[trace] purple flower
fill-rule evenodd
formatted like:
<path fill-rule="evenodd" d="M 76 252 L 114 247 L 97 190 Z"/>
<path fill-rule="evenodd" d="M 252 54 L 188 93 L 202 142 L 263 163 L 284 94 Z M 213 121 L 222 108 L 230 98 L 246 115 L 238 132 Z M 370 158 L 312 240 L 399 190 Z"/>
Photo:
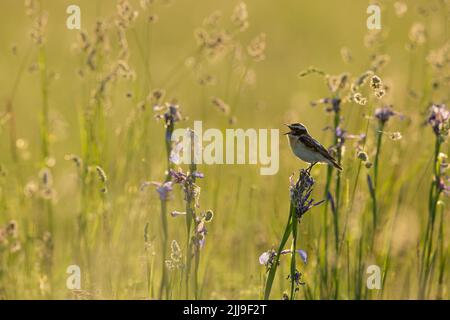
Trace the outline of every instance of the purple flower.
<path fill-rule="evenodd" d="M 205 246 L 205 242 L 206 238 L 204 235 L 203 237 L 201 237 L 198 241 L 199 248 L 203 248 Z"/>
<path fill-rule="evenodd" d="M 306 283 L 302 281 L 302 273 L 301 273 L 297 270 L 296 269 L 294 275 L 293 279 L 296 285 L 296 289 L 294 290 L 298 291 L 298 287 L 305 284 Z M 291 275 L 290 275 L 286 278 L 290 279 L 291 277 Z"/>
<path fill-rule="evenodd" d="M 293 180 L 293 176 L 290 177 L 290 188 L 291 200 L 293 207 L 294 205 L 296 215 L 299 221 L 304 214 L 313 207 L 319 205 L 324 201 L 314 202 L 314 198 L 311 198 L 312 190 L 313 190 L 314 180 L 310 175 L 307 170 L 301 169 L 298 180 L 295 183 Z"/>
<path fill-rule="evenodd" d="M 398 115 L 399 114 L 392 110 L 392 106 L 384 106 L 386 107 L 378 108 L 375 111 L 375 116 L 380 122 L 384 124 L 385 123 L 393 116 Z"/>
<path fill-rule="evenodd" d="M 265 252 L 261 254 L 259 258 L 259 262 L 261 265 L 265 265 L 269 262 L 270 258 L 270 254 L 269 252 Z"/>
<path fill-rule="evenodd" d="M 186 215 L 186 212 L 176 211 L 172 211 L 171 214 L 172 217 L 178 217 L 176 216 Z"/>
<path fill-rule="evenodd" d="M 263 253 L 259 256 L 259 262 L 261 265 L 265 265 L 269 270 L 272 265 L 277 254 L 272 248 L 271 250 L 267 251 Z M 299 249 L 295 251 L 299 254 L 299 255 L 304 264 L 307 264 L 307 253 L 303 250 Z M 293 251 L 290 249 L 285 249 L 280 252 L 280 255 L 289 254 Z"/>
<path fill-rule="evenodd" d="M 196 178 L 204 178 L 204 174 L 200 172 L 196 171 L 192 173 L 192 176 Z"/>
<path fill-rule="evenodd" d="M 167 125 L 173 125 L 173 123 L 177 122 L 181 120 L 182 120 L 182 116 L 179 110 L 179 106 L 177 105 L 172 104 L 167 107 L 167 111 L 164 114 L 164 119 Z"/>
<path fill-rule="evenodd" d="M 162 114 L 157 114 L 155 117 L 158 119 L 163 119 L 165 124 L 166 130 L 165 137 L 167 142 L 171 142 L 172 135 L 174 128 L 174 124 L 179 121 L 184 120 L 179 110 L 179 106 L 175 104 L 165 104 L 163 105 L 155 105 L 152 109 L 156 112 L 165 112 Z"/>
<path fill-rule="evenodd" d="M 328 112 L 337 112 L 340 110 L 341 100 L 342 99 L 334 98 L 323 98 L 318 100 L 310 102 L 310 104 L 313 108 L 314 107 L 319 104 L 322 104 L 326 106 L 325 111 Z"/>
<path fill-rule="evenodd" d="M 174 164 L 178 165 L 182 163 L 181 152 L 183 151 L 183 147 L 182 142 L 179 141 L 178 143 L 177 141 L 171 150 L 169 157 L 169 161 Z"/>
<path fill-rule="evenodd" d="M 298 249 L 296 251 L 299 255 L 304 264 L 307 264 L 307 254 L 304 250 Z M 288 254 L 292 252 L 292 250 L 290 249 L 285 249 L 280 252 L 280 254 Z"/>
<path fill-rule="evenodd" d="M 196 219 L 199 220 L 195 230 L 196 238 L 197 239 L 196 244 L 198 247 L 200 249 L 204 247 L 206 238 L 207 231 L 204 220 Z"/>
<path fill-rule="evenodd" d="M 343 129 L 339 126 L 338 126 L 335 131 L 335 135 L 337 138 L 337 142 L 338 140 L 336 147 L 340 148 L 341 147 L 344 145 L 346 137 L 347 137 L 347 131 Z"/>
<path fill-rule="evenodd" d="M 165 201 L 169 200 L 170 198 L 171 192 L 173 189 L 173 185 L 172 181 L 168 181 L 163 183 L 157 182 L 150 182 L 157 187 L 156 191 L 159 193 L 160 199 L 160 200 Z"/>
<path fill-rule="evenodd" d="M 265 265 L 269 269 L 272 265 L 274 261 L 276 254 L 275 250 L 272 249 L 268 251 L 261 254 L 259 258 L 259 262 L 261 265 Z"/>
<path fill-rule="evenodd" d="M 437 184 L 437 186 L 439 191 L 442 192 L 447 195 L 450 196 L 450 178 L 442 177 L 441 176 Z"/>
<path fill-rule="evenodd" d="M 198 171 L 195 171 L 189 174 L 184 173 L 180 167 L 178 170 L 170 169 L 169 174 L 175 184 L 184 184 L 189 181 L 193 181 L 192 178 L 204 178 L 204 174 Z"/>
<path fill-rule="evenodd" d="M 175 184 L 180 184 L 184 183 L 187 179 L 188 176 L 180 168 L 176 171 L 177 170 L 170 169 L 169 174 Z"/>
<path fill-rule="evenodd" d="M 332 110 L 335 112 L 338 112 L 340 109 L 341 99 L 333 98 L 331 101 Z"/>
<path fill-rule="evenodd" d="M 449 111 L 444 103 L 439 105 L 433 104 L 430 109 L 430 114 L 428 118 L 428 122 L 431 126 L 435 135 L 439 136 L 443 136 L 447 135 L 449 128 L 450 111 Z"/>
<path fill-rule="evenodd" d="M 311 101 L 310 104 L 313 108 L 314 107 L 319 104 L 330 104 L 331 100 L 330 98 L 323 98 L 315 101 Z"/>
<path fill-rule="evenodd" d="M 306 263 L 307 265 L 307 260 L 308 258 L 307 253 L 303 250 L 297 250 L 297 251 L 299 254 L 301 258 L 305 265 Z"/>

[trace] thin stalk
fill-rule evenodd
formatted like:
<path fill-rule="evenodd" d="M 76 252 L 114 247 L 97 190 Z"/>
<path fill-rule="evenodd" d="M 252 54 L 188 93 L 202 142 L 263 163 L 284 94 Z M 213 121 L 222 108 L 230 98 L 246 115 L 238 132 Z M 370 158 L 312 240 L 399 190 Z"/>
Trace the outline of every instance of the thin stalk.
<path fill-rule="evenodd" d="M 169 293 L 169 288 L 167 272 L 165 262 L 167 257 L 168 243 L 168 232 L 167 209 L 167 202 L 165 199 L 161 199 L 161 212 L 162 234 L 162 274 L 160 286 L 159 291 L 159 299 L 161 299 L 165 290 L 167 297 Z M 167 124 L 165 136 L 166 153 L 167 167 L 167 172 L 165 182 L 171 181 L 170 172 L 173 166 L 170 160 L 170 156 L 172 148 L 171 138 L 174 129 L 174 125 L 172 121 Z"/>
<path fill-rule="evenodd" d="M 329 201 L 325 201 L 323 213 L 323 220 L 324 218 L 323 224 L 324 232 L 323 230 L 324 236 L 324 265 L 323 269 L 326 271 L 324 273 L 325 277 L 325 283 L 327 280 L 327 276 L 328 272 L 326 272 L 328 269 L 328 205 Z M 333 169 L 331 166 L 327 166 L 327 172 L 325 189 L 324 194 L 324 199 L 328 199 L 328 196 L 331 184 L 332 175 Z"/>
<path fill-rule="evenodd" d="M 438 279 L 438 290 L 436 299 L 443 299 L 445 282 L 444 279 L 446 268 L 446 264 L 448 260 L 447 258 L 446 260 L 446 253 L 444 247 L 444 239 L 445 235 L 444 230 L 444 210 L 442 207 L 440 220 L 439 235 L 439 243 L 440 261 L 440 265 Z"/>
<path fill-rule="evenodd" d="M 40 78 L 42 102 L 42 107 L 40 119 L 41 152 L 43 165 L 46 165 L 46 160 L 49 156 L 49 114 L 48 91 L 48 80 L 45 48 L 40 46 L 38 60 L 38 65 L 40 74 Z M 54 225 L 53 208 L 51 201 L 43 200 L 43 207 L 47 217 L 47 229 L 53 238 L 54 236 Z M 44 263 L 46 271 L 50 280 L 50 285 L 53 289 L 53 278 L 52 273 L 53 247 L 49 247 L 48 249 L 50 253 L 49 256 Z"/>
<path fill-rule="evenodd" d="M 41 122 L 41 153 L 44 160 L 49 156 L 49 119 L 48 90 L 48 86 L 47 69 L 46 60 L 45 49 L 41 47 L 39 51 L 39 57 L 38 62 L 40 74 L 41 90 L 42 99 Z"/>
<path fill-rule="evenodd" d="M 192 222 L 195 221 L 195 201 L 190 196 L 186 200 L 186 236 L 187 234 L 186 273 L 185 275 L 186 279 L 186 299 L 190 298 L 189 297 L 189 291 L 190 277 L 192 258 L 192 254 L 195 254 L 195 267 L 194 274 L 195 272 L 194 280 L 195 294 L 197 299 L 198 273 L 197 275 L 198 268 L 199 250 L 195 249 L 195 253 L 192 252 L 192 250 L 195 246 L 191 238 L 192 226 Z M 195 138 L 193 130 L 190 136 L 191 145 L 190 146 L 190 180 L 191 178 L 194 185 L 196 180 L 194 173 L 198 170 L 195 161 Z M 191 187 L 188 184 L 186 187 L 187 188 Z"/>
<path fill-rule="evenodd" d="M 378 181 L 379 163 L 379 157 L 381 152 L 382 138 L 384 128 L 385 124 L 382 120 L 381 122 L 380 120 L 377 134 L 376 153 L 374 163 L 374 185 L 376 189 L 378 186 Z"/>
<path fill-rule="evenodd" d="M 199 298 L 198 278 L 199 265 L 200 259 L 200 249 L 197 247 L 196 246 L 195 253 L 195 260 L 194 279 L 194 296 L 197 301 Z"/>
<path fill-rule="evenodd" d="M 441 141 L 440 137 L 436 137 L 434 154 L 433 171 L 434 178 L 430 186 L 429 199 L 429 212 L 427 225 L 423 245 L 420 278 L 420 297 L 424 298 L 426 293 L 428 276 L 431 268 L 431 255 L 433 247 L 433 235 L 436 217 L 437 205 L 440 197 L 441 191 L 438 186 L 440 180 L 439 155 L 441 147 Z"/>
<path fill-rule="evenodd" d="M 355 183 L 353 187 L 351 200 L 350 207 L 350 212 L 353 208 L 354 200 L 355 199 L 356 191 L 359 180 L 360 172 L 361 172 L 362 162 L 359 162 L 357 173 L 355 179 Z M 367 141 L 367 137 L 369 129 L 370 122 L 370 118 L 368 118 L 366 124 L 365 133 L 366 139 L 365 139 L 363 144 L 363 148 L 365 148 Z M 371 114 L 373 108 L 371 103 L 370 105 L 370 113 L 368 114 Z"/>
<path fill-rule="evenodd" d="M 296 271 L 297 273 L 296 264 L 296 258 L 297 230 L 298 224 L 296 215 L 292 213 L 291 217 L 292 221 L 291 223 L 292 227 L 292 237 L 291 254 L 290 275 L 291 282 L 291 286 L 290 299 L 293 300 L 295 299 L 296 277 Z"/>
<path fill-rule="evenodd" d="M 242 77 L 239 77 L 237 86 L 236 91 L 236 93 L 231 105 L 230 120 L 232 120 L 235 116 L 237 110 L 238 102 L 239 104 L 239 99 L 241 96 L 242 85 L 244 81 L 246 75 L 252 64 L 252 62 L 251 62 L 247 65 L 249 66 L 244 67 L 244 70 L 241 76 Z"/>
<path fill-rule="evenodd" d="M 167 253 L 168 243 L 168 232 L 167 209 L 167 203 L 165 200 L 161 200 L 161 210 L 162 232 L 163 232 L 162 239 L 162 255 L 161 259 L 162 263 L 162 276 L 159 291 L 159 299 L 161 300 L 163 296 L 164 290 L 168 295 L 168 278 L 166 268 Z"/>
<path fill-rule="evenodd" d="M 136 31 L 133 27 L 131 30 L 136 42 L 138 49 L 140 55 L 144 65 L 145 80 L 148 81 L 149 86 L 152 86 L 152 78 L 150 70 L 149 62 L 147 57 L 148 53 L 143 47 Z M 146 40 L 148 36 L 148 30 L 147 28 L 146 35 Z"/>
<path fill-rule="evenodd" d="M 148 298 L 149 300 L 152 296 L 152 272 L 153 270 L 151 262 L 150 264 L 150 259 L 151 255 L 149 251 L 149 231 L 148 233 L 149 224 L 147 222 L 144 228 L 144 249 L 146 257 L 146 267 L 147 287 Z"/>
<path fill-rule="evenodd" d="M 327 276 L 328 272 L 328 218 L 328 203 L 332 179 L 332 175 L 334 170 L 332 166 L 328 166 L 327 171 L 326 186 L 325 184 L 324 196 L 325 202 L 323 214 L 324 222 L 324 264 L 323 268 L 325 269 L 323 281 L 324 281 L 323 285 L 327 286 L 328 278 Z M 336 200 L 335 211 L 333 218 L 333 226 L 336 256 L 338 256 L 339 246 L 339 218 L 338 214 L 340 202 L 340 192 L 341 184 L 340 173 L 338 172 L 336 176 L 335 195 Z M 341 148 L 339 145 L 339 139 L 336 133 L 336 131 L 340 124 L 340 100 L 337 95 L 333 98 L 334 116 L 333 124 L 334 136 L 333 142 L 337 149 L 337 157 L 338 163 L 341 163 Z M 337 273 L 333 272 L 337 289 L 338 285 Z"/>
<path fill-rule="evenodd" d="M 26 65 L 27 65 L 29 57 L 32 51 L 30 46 L 27 50 L 27 52 L 20 64 L 18 72 L 13 84 L 10 96 L 6 101 L 6 113 L 10 116 L 9 123 L 10 123 L 9 130 L 10 146 L 11 156 L 14 163 L 18 163 L 18 158 L 16 146 L 17 135 L 16 128 L 16 124 L 15 113 L 13 107 L 13 101 L 16 93 Z"/>
<path fill-rule="evenodd" d="M 340 186 L 341 178 L 340 171 L 338 171 L 336 177 L 335 194 L 336 210 L 333 221 L 334 225 L 335 241 L 335 245 L 336 255 L 338 255 L 339 247 L 339 220 L 340 198 L 340 190 L 341 184 Z M 334 139 L 334 144 L 338 146 L 337 149 L 337 161 L 340 165 L 341 161 L 341 148 L 339 144 L 338 138 L 335 133 Z M 339 109 L 335 112 L 334 123 L 334 128 L 335 132 L 339 126 L 340 122 L 340 113 Z"/>
<path fill-rule="evenodd" d="M 265 301 L 269 299 L 274 279 L 276 273 L 280 258 L 281 251 L 282 251 L 291 233 L 292 227 L 292 217 L 294 214 L 295 208 L 291 201 L 288 221 L 282 238 L 279 245 L 276 255 L 269 271 L 265 287 L 264 297 Z"/>
<path fill-rule="evenodd" d="M 372 209 L 373 227 L 372 242 L 374 239 L 377 227 L 378 217 L 378 203 L 377 199 L 379 164 L 379 158 L 381 151 L 382 141 L 382 137 L 385 124 L 383 121 L 379 121 L 378 131 L 377 129 L 376 151 L 374 163 L 374 167 L 373 186 L 368 185 L 371 188 L 370 193 L 372 200 Z"/>
<path fill-rule="evenodd" d="M 339 279 L 338 275 L 339 255 L 339 217 L 341 193 L 341 174 L 338 169 L 336 174 L 335 195 L 335 206 L 333 218 L 335 247 L 336 260 L 333 269 L 335 288 L 334 296 L 336 300 L 339 293 Z M 340 124 L 340 102 L 339 98 L 335 98 L 339 101 L 335 112 L 334 123 L 334 145 L 337 146 L 337 163 L 341 164 L 342 159 L 342 154 L 341 145 L 338 136 L 335 134 Z"/>
<path fill-rule="evenodd" d="M 421 276 L 421 297 L 423 298 L 426 291 L 427 281 L 431 266 L 430 260 L 433 249 L 433 235 L 436 218 L 437 205 L 441 192 L 438 187 L 439 182 L 441 178 L 440 176 L 439 159 L 439 154 L 441 147 L 441 141 L 440 137 L 436 137 L 435 148 L 434 152 L 433 171 L 434 178 L 431 183 L 428 204 L 428 220 L 424 240 L 424 245 L 422 253 Z"/>

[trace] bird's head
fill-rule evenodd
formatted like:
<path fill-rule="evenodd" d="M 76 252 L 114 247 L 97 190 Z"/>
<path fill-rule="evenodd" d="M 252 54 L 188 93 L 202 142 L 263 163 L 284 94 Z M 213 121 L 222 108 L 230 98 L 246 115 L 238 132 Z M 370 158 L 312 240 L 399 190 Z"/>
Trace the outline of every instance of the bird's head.
<path fill-rule="evenodd" d="M 291 131 L 285 134 L 290 134 L 299 135 L 306 134 L 308 133 L 307 129 L 303 124 L 299 123 L 295 123 L 291 124 L 286 124 L 286 125 L 290 130 Z"/>

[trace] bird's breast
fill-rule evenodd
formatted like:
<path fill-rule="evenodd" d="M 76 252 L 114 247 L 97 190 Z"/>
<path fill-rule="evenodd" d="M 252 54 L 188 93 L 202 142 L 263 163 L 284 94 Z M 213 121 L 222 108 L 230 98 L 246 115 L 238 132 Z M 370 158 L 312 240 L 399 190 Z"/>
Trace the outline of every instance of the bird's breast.
<path fill-rule="evenodd" d="M 319 153 L 312 150 L 305 146 L 298 138 L 299 137 L 291 136 L 289 134 L 289 142 L 292 150 L 295 155 L 302 160 L 309 163 L 319 162 L 323 162 L 324 160 L 323 156 Z"/>

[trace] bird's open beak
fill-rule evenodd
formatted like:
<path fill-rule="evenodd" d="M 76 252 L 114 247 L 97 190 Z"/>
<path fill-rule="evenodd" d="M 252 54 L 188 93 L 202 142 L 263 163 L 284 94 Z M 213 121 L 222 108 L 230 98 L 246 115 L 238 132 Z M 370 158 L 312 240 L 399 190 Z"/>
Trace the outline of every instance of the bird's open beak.
<path fill-rule="evenodd" d="M 292 130 L 289 124 L 285 124 L 291 131 L 284 133 L 284 135 L 286 135 L 292 132 Z"/>

